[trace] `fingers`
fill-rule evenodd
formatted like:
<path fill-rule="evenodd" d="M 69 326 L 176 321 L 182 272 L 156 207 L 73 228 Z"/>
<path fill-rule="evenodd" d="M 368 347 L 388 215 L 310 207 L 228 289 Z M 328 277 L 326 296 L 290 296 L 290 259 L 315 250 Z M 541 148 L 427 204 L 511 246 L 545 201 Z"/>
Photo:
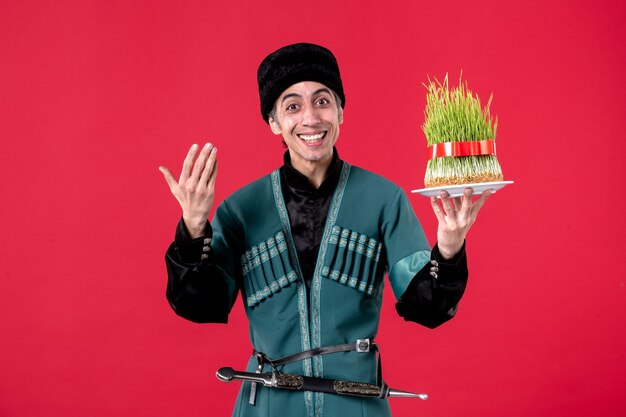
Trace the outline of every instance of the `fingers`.
<path fill-rule="evenodd" d="M 473 189 L 468 187 L 463 192 L 463 196 L 450 197 L 449 191 L 443 190 L 440 193 L 441 204 L 442 208 L 437 203 L 435 197 L 431 197 L 431 204 L 439 221 L 445 220 L 451 228 L 455 225 L 462 226 L 471 222 L 473 213 L 479 210 L 487 197 L 481 195 L 481 198 L 472 204 Z"/>
<path fill-rule="evenodd" d="M 484 204 L 492 193 L 492 190 L 485 190 L 481 195 L 474 203 L 472 209 L 472 218 L 475 219 L 479 211 Z"/>
<path fill-rule="evenodd" d="M 181 172 L 180 178 L 179 179 L 179 183 L 184 182 L 190 175 L 194 160 L 198 150 L 198 144 L 193 144 L 190 148 L 186 157 L 185 158 Z"/>
<path fill-rule="evenodd" d="M 444 190 L 440 192 L 440 195 L 443 207 L 445 211 L 448 216 L 452 215 L 454 212 L 454 208 L 450 200 L 450 196 L 448 192 Z"/>
<path fill-rule="evenodd" d="M 473 189 L 471 188 L 466 188 L 463 193 L 463 196 L 461 208 L 464 211 L 469 212 L 472 206 L 472 201 Z"/>
<path fill-rule="evenodd" d="M 197 144 L 193 144 L 190 148 L 185 158 L 178 184 L 186 189 L 190 191 L 195 190 L 199 184 L 206 186 L 211 179 L 211 176 L 215 169 L 216 149 L 211 143 L 206 143 L 201 150 Z"/>
<path fill-rule="evenodd" d="M 452 200 L 454 204 L 454 207 L 457 211 L 461 209 L 462 205 L 462 198 L 459 196 L 455 197 L 453 197 Z"/>
<path fill-rule="evenodd" d="M 208 158 L 204 166 L 199 182 L 199 184 L 204 184 L 204 185 L 208 184 L 215 175 L 214 175 L 216 168 L 216 158 L 217 148 L 212 146 L 208 154 Z"/>
<path fill-rule="evenodd" d="M 432 208 L 437 218 L 440 223 L 445 222 L 445 215 L 442 210 L 435 196 L 431 196 L 430 199 Z"/>
<path fill-rule="evenodd" d="M 209 177 L 208 186 L 210 190 L 214 190 L 216 180 L 217 176 L 218 167 L 218 163 L 215 154 L 214 168 L 213 168 Z M 216 148 L 214 152 L 216 155 L 217 150 Z"/>
<path fill-rule="evenodd" d="M 195 187 L 201 180 L 201 176 L 206 165 L 209 156 L 212 149 L 213 149 L 213 145 L 207 142 L 202 148 L 193 166 L 193 172 L 189 178 L 190 182 L 189 186 Z M 202 183 L 206 185 L 206 182 Z"/>
<path fill-rule="evenodd" d="M 456 213 L 455 208 L 458 210 L 462 203 L 460 197 L 456 197 L 452 198 L 454 205 L 452 204 L 451 199 L 449 194 L 445 189 L 440 192 L 441 205 L 443 206 L 443 210 L 437 201 L 437 198 L 433 196 L 431 198 L 431 205 L 435 214 L 440 222 L 444 222 L 448 219 L 453 219 L 456 217 Z"/>
<path fill-rule="evenodd" d="M 217 168 L 216 148 L 207 142 L 201 149 L 197 144 L 191 146 L 184 160 L 180 180 L 176 180 L 168 168 L 160 165 L 159 169 L 169 186 L 172 193 L 181 206 L 185 223 L 191 235 L 201 234 L 204 229 L 207 218 L 211 210 L 214 199 L 214 187 Z"/>

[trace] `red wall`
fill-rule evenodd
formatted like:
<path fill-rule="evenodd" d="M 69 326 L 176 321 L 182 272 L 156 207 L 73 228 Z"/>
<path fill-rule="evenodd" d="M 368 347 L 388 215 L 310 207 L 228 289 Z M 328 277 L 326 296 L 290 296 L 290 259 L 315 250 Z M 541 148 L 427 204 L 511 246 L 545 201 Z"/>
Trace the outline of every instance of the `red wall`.
<path fill-rule="evenodd" d="M 281 164 L 282 146 L 260 118 L 255 76 L 258 63 L 267 53 L 289 42 L 310 41 L 330 46 L 340 61 L 348 101 L 338 147 L 342 158 L 382 174 L 408 190 L 422 187 L 426 156 L 422 130 L 426 76 L 462 75 L 484 100 L 494 92 L 493 112 L 499 116 L 498 151 L 506 178 L 516 183 L 490 198 L 469 237 L 470 283 L 456 319 L 434 331 L 404 322 L 395 315 L 391 291 L 387 291 L 380 335 L 387 381 L 398 388 L 424 390 L 432 396 L 427 402 L 397 399 L 391 403 L 396 416 L 557 416 L 624 415 L 626 382 L 623 243 L 625 234 L 624 159 L 626 6 L 622 0 L 535 1 L 273 2 L 240 1 L 4 1 L 0 2 L 0 178 L 2 182 L 0 304 L 0 416 L 190 416 L 229 415 L 238 386 L 220 383 L 213 374 L 221 366 L 243 367 L 251 349 L 241 305 L 236 306 L 229 325 L 194 325 L 175 316 L 164 299 L 166 277 L 163 258 L 181 212 L 156 167 L 162 163 L 177 172 L 190 143 L 211 140 L 219 147 L 218 199 Z M 435 236 L 435 219 L 425 198 L 410 196 L 431 241 Z"/>

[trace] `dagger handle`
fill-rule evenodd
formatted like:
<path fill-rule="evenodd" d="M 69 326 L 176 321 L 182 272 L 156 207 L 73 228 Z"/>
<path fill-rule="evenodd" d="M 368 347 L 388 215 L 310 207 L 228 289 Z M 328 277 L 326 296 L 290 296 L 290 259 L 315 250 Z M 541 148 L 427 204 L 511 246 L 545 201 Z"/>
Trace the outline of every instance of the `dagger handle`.
<path fill-rule="evenodd" d="M 272 374 L 262 374 L 236 371 L 229 367 L 225 367 L 220 369 L 215 373 L 218 379 L 224 382 L 230 382 L 234 380 L 242 380 L 260 383 L 267 386 L 272 386 Z"/>

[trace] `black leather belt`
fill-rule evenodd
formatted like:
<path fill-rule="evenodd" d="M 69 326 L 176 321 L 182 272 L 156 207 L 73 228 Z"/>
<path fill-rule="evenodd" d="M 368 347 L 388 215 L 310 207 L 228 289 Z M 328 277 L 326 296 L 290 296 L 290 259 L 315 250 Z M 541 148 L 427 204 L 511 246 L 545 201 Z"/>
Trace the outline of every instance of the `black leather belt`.
<path fill-rule="evenodd" d="M 269 359 L 264 353 L 253 350 L 253 356 L 255 356 L 260 366 L 267 363 L 275 370 L 282 365 L 293 362 L 305 360 L 315 356 L 333 353 L 355 351 L 360 353 L 372 351 L 378 351 L 378 345 L 369 339 L 359 339 L 354 343 L 350 343 L 334 345 L 316 348 L 290 355 L 285 356 L 277 359 Z"/>
<path fill-rule="evenodd" d="M 316 348 L 275 359 L 271 359 L 261 352 L 253 349 L 253 355 L 257 359 L 258 364 L 256 372 L 261 373 L 265 364 L 271 365 L 273 371 L 279 371 L 280 366 L 290 363 L 305 360 L 316 356 L 329 354 L 333 353 L 354 351 L 359 353 L 363 353 L 372 351 L 377 353 L 377 359 L 376 385 L 383 388 L 387 387 L 382 378 L 382 365 L 380 352 L 378 346 L 373 340 L 367 339 L 357 339 L 355 343 L 350 343 L 333 345 Z M 256 394 L 256 383 L 252 383 L 249 403 L 254 405 Z M 382 389 L 381 392 L 386 391 Z"/>

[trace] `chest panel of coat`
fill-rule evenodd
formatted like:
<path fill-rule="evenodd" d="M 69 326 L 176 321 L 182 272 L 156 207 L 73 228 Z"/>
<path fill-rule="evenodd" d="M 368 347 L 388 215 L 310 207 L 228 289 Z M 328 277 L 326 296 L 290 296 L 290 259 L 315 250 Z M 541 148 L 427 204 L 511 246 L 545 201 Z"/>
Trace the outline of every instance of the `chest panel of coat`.
<path fill-rule="evenodd" d="M 302 350 L 300 339 L 300 307 L 298 299 L 300 280 L 289 249 L 288 234 L 283 228 L 275 201 L 269 176 L 257 181 L 242 189 L 231 197 L 231 210 L 240 230 L 242 244 L 234 264 L 241 278 L 241 295 L 249 322 L 250 335 L 253 346 L 271 357 L 278 357 Z"/>
<path fill-rule="evenodd" d="M 381 225 L 388 207 L 397 191 L 397 187 L 391 186 L 388 181 L 361 169 L 352 166 L 349 180 L 345 188 L 340 208 L 330 230 L 326 252 L 321 269 L 320 296 L 319 309 L 322 315 L 320 345 L 351 342 L 357 339 L 374 337 L 377 333 L 386 269 L 385 244 L 381 230 Z"/>

